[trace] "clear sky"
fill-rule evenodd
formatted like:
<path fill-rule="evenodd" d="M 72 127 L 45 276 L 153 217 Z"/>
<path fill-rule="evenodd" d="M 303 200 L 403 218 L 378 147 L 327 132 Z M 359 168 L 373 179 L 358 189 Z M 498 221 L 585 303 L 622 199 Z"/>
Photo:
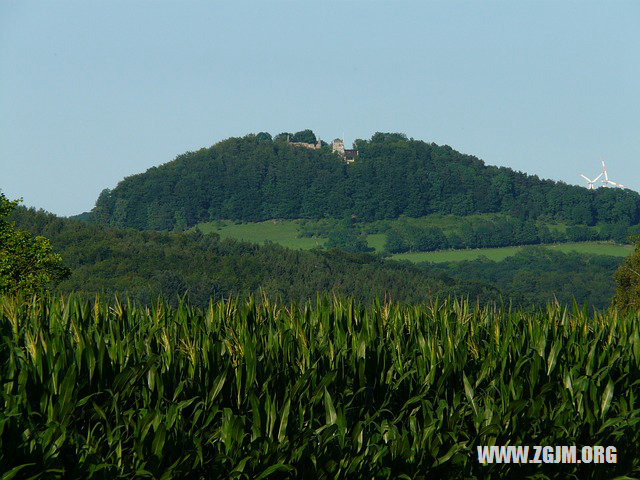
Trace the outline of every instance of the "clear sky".
<path fill-rule="evenodd" d="M 640 191 L 640 2 L 518 2 L 308 1 L 212 2 L 166 1 L 46 1 L 4 0 L 0 2 L 0 189 L 10 198 L 24 197 L 24 204 L 67 216 L 91 209 L 101 189 L 114 187 L 121 178 L 174 159 L 178 154 L 212 144 L 224 138 L 266 131 L 274 134 L 311 128 L 325 141 L 344 135 L 347 143 L 380 131 L 393 131 L 476 155 L 488 164 L 507 166 L 546 178 L 582 184 L 579 174 L 598 175 L 603 155 L 611 178 Z"/>

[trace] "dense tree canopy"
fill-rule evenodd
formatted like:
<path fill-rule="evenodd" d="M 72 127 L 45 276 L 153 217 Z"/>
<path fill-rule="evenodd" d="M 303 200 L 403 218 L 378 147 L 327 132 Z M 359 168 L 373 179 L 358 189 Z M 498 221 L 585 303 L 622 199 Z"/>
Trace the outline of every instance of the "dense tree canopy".
<path fill-rule="evenodd" d="M 64 292 L 75 291 L 90 297 L 98 293 L 122 293 L 149 304 L 159 295 L 175 299 L 177 295 L 187 294 L 192 302 L 204 306 L 209 300 L 264 292 L 272 298 L 278 297 L 286 301 L 314 299 L 317 294 L 324 292 L 349 295 L 363 301 L 372 301 L 377 296 L 405 302 L 423 302 L 434 296 L 465 296 L 485 302 L 499 299 L 497 290 L 481 282 L 467 281 L 461 282 L 440 273 L 435 275 L 411 265 L 385 261 L 376 255 L 352 254 L 337 250 L 327 252 L 290 250 L 276 245 L 256 245 L 228 239 L 222 241 L 217 234 L 204 235 L 200 232 L 172 233 L 113 229 L 106 226 L 58 218 L 52 215 L 20 208 L 12 216 L 21 227 L 35 233 L 47 235 L 71 268 L 73 274 L 57 288 Z"/>
<path fill-rule="evenodd" d="M 287 144 L 285 134 L 277 135 L 273 141 L 266 133 L 225 140 L 211 147 L 181 155 L 173 161 L 122 180 L 113 191 L 105 190 L 98 199 L 92 215 L 95 220 L 113 226 L 165 230 L 192 226 L 200 222 L 221 219 L 259 221 L 274 218 L 343 218 L 351 215 L 359 221 L 396 218 L 401 215 L 417 217 L 436 212 L 464 215 L 475 213 L 504 213 L 521 221 L 547 218 L 571 224 L 617 224 L 623 227 L 637 224 L 640 219 L 640 195 L 628 190 L 601 188 L 593 191 L 531 176 L 507 168 L 487 166 L 478 158 L 460 153 L 449 147 L 406 138 L 403 134 L 374 134 L 370 140 L 357 140 L 355 144 L 359 152 L 356 163 L 348 165 L 327 146 L 317 150 L 297 148 Z M 315 138 L 312 131 L 302 131 L 290 136 L 308 141 Z"/>
<path fill-rule="evenodd" d="M 640 311 L 640 235 L 635 238 L 635 249 L 633 253 L 625 259 L 625 260 L 615 272 L 616 289 L 615 302 L 620 308 Z"/>
<path fill-rule="evenodd" d="M 405 216 L 395 221 L 385 231 L 387 238 L 384 251 L 392 254 L 413 251 L 428 251 L 448 249 L 504 247 L 514 245 L 529 245 L 553 243 L 592 241 L 613 241 L 619 243 L 626 243 L 628 236 L 638 234 L 639 225 L 630 226 L 625 223 L 609 224 L 600 224 L 595 226 L 579 225 L 568 225 L 564 232 L 556 227 L 553 231 L 543 222 L 528 218 L 524 220 L 507 216 L 497 216 L 493 218 L 458 217 L 458 229 L 446 232 L 436 226 L 412 224 Z"/>
<path fill-rule="evenodd" d="M 9 201 L 0 191 L 0 293 L 13 293 L 19 291 L 27 293 L 31 293 L 42 290 L 52 283 L 66 278 L 69 274 L 68 269 L 62 265 L 62 257 L 54 252 L 48 239 L 41 236 L 33 237 L 28 231 L 16 230 L 14 224 L 8 221 L 7 217 L 17 205 L 18 201 Z"/>
<path fill-rule="evenodd" d="M 291 137 L 290 142 L 300 142 L 312 144 L 315 144 L 317 140 L 315 135 L 313 131 L 309 129 L 307 129 L 296 133 Z"/>
<path fill-rule="evenodd" d="M 367 302 L 378 296 L 414 303 L 426 301 L 435 296 L 466 296 L 484 303 L 502 299 L 515 305 L 540 305 L 558 298 L 562 303 L 571 303 L 573 298 L 597 307 L 607 307 L 614 292 L 612 275 L 622 259 L 615 257 L 569 254 L 534 248 L 499 262 L 484 260 L 458 263 L 422 265 L 385 261 L 375 255 L 346 253 L 341 251 L 296 251 L 273 245 L 259 245 L 221 239 L 215 234 L 204 235 L 198 232 L 172 233 L 115 229 L 111 227 L 64 219 L 19 207 L 11 214 L 18 226 L 35 234 L 46 235 L 72 269 L 72 275 L 58 285 L 57 290 L 93 297 L 96 293 L 123 293 L 149 304 L 160 294 L 170 299 L 186 293 L 195 304 L 206 305 L 210 298 L 217 299 L 260 292 L 288 301 L 314 299 L 318 292 L 333 292 L 352 296 Z M 342 219 L 334 230 L 336 246 L 361 251 L 363 246 L 349 219 Z M 440 237 L 435 231 L 432 240 Z"/>
<path fill-rule="evenodd" d="M 327 248 L 337 248 L 347 252 L 356 253 L 373 252 L 374 248 L 369 247 L 366 241 L 366 237 L 356 229 L 351 218 L 347 217 L 340 222 L 333 228 L 328 231 L 328 239 L 326 245 Z"/>
<path fill-rule="evenodd" d="M 498 262 L 482 258 L 475 260 L 428 266 L 429 271 L 440 270 L 455 278 L 492 284 L 503 293 L 505 299 L 514 305 L 539 305 L 558 300 L 561 304 L 570 305 L 575 299 L 579 305 L 588 304 L 593 307 L 604 308 L 609 306 L 615 291 L 613 275 L 622 260 L 618 257 L 572 253 L 564 253 L 541 247 L 526 247 L 515 255 Z"/>

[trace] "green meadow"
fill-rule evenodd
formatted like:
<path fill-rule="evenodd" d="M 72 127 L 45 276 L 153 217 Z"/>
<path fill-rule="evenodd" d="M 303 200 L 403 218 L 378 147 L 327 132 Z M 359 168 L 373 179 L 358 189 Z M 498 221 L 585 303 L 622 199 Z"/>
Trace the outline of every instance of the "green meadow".
<path fill-rule="evenodd" d="M 223 238 L 231 238 L 256 243 L 273 242 L 292 249 L 310 249 L 324 246 L 327 239 L 319 236 L 314 238 L 300 237 L 301 220 L 271 220 L 257 223 L 237 223 L 230 221 L 217 221 L 198 224 L 198 228 L 204 233 L 217 233 Z M 393 260 L 408 260 L 415 263 L 426 262 L 438 263 L 443 262 L 453 262 L 476 259 L 482 257 L 495 261 L 499 261 L 514 255 L 521 250 L 523 246 L 511 246 L 497 248 L 446 250 L 427 252 L 411 252 L 392 255 Z M 630 245 L 622 245 L 609 242 L 573 242 L 549 245 L 544 247 L 565 253 L 573 252 L 585 254 L 593 254 L 624 257 L 631 253 L 634 248 Z M 418 219 L 409 219 L 413 222 L 422 224 L 426 222 L 446 228 L 452 228 L 456 216 L 432 215 Z M 377 253 L 382 253 L 386 239 L 386 233 L 371 233 L 366 236 L 368 245 L 374 248 Z M 374 224 L 367 224 L 364 229 L 369 231 L 376 230 Z M 556 228 L 562 228 L 562 225 L 555 225 Z"/>
<path fill-rule="evenodd" d="M 223 238 L 231 238 L 256 243 L 273 242 L 292 249 L 308 249 L 325 246 L 327 238 L 321 235 L 311 238 L 301 236 L 303 222 L 309 225 L 321 223 L 323 221 L 305 220 L 271 220 L 253 223 L 241 223 L 228 220 L 219 220 L 197 224 L 197 227 L 204 233 L 217 233 Z M 437 227 L 446 232 L 459 232 L 461 217 L 455 215 L 433 214 L 417 218 L 403 217 L 393 220 L 382 220 L 356 225 L 365 233 L 368 245 L 374 248 L 377 253 L 382 253 L 386 240 L 386 234 L 381 232 L 398 223 L 407 223 L 419 227 Z M 468 221 L 489 220 L 504 216 L 499 214 L 477 214 L 464 217 Z M 565 225 L 548 225 L 552 229 L 564 229 Z"/>
<path fill-rule="evenodd" d="M 324 246 L 326 238 L 305 238 L 299 237 L 299 221 L 295 220 L 271 220 L 267 221 L 254 223 L 235 223 L 231 221 L 217 221 L 198 224 L 198 228 L 204 233 L 217 233 L 223 238 L 231 238 L 261 244 L 265 242 L 273 242 L 292 249 L 310 249 Z"/>
<path fill-rule="evenodd" d="M 378 253 L 382 252 L 386 241 L 386 234 L 382 233 L 371 234 L 367 235 L 366 239 L 369 246 L 375 248 L 375 251 Z"/>

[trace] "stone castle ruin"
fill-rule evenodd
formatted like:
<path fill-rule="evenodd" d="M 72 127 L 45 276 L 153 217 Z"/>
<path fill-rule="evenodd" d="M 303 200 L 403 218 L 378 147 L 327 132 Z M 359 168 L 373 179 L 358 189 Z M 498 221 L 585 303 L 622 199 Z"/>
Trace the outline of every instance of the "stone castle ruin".
<path fill-rule="evenodd" d="M 292 142 L 289 140 L 289 136 L 287 134 L 287 141 L 290 145 L 295 146 L 297 146 L 310 149 L 320 149 L 322 145 L 321 141 L 318 137 L 316 144 L 311 143 L 301 142 Z"/>
<path fill-rule="evenodd" d="M 332 141 L 332 152 L 336 154 L 336 152 L 344 158 L 345 162 L 349 164 L 354 162 L 359 152 L 355 149 L 344 149 L 344 143 L 342 139 L 337 138 Z"/>
<path fill-rule="evenodd" d="M 332 141 L 331 145 L 332 149 L 332 153 L 338 153 L 344 159 L 347 164 L 353 163 L 358 155 L 358 151 L 355 149 L 344 149 L 344 143 L 342 139 L 337 138 Z M 311 149 L 320 149 L 322 146 L 322 141 L 318 138 L 316 143 L 296 142 L 291 142 L 287 134 L 287 141 L 289 145 Z"/>

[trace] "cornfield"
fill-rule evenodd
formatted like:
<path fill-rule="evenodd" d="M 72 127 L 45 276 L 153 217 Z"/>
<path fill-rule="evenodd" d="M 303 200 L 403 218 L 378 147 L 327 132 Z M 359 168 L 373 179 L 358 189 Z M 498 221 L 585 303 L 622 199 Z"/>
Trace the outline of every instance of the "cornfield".
<path fill-rule="evenodd" d="M 550 306 L 545 311 L 525 312 L 498 306 L 480 307 L 452 299 L 413 307 L 379 302 L 365 307 L 347 299 L 318 297 L 313 304 L 279 305 L 265 299 L 212 303 L 204 311 L 182 302 L 174 309 L 161 299 L 151 308 L 118 299 L 85 302 L 74 297 L 46 296 L 27 299 L 0 296 L 0 472 L 1 478 L 314 478 L 610 478 L 619 475 L 635 476 L 640 468 L 640 330 L 637 317 Z M 606 465 L 481 465 L 476 458 L 476 445 L 618 445 L 618 463 Z"/>

